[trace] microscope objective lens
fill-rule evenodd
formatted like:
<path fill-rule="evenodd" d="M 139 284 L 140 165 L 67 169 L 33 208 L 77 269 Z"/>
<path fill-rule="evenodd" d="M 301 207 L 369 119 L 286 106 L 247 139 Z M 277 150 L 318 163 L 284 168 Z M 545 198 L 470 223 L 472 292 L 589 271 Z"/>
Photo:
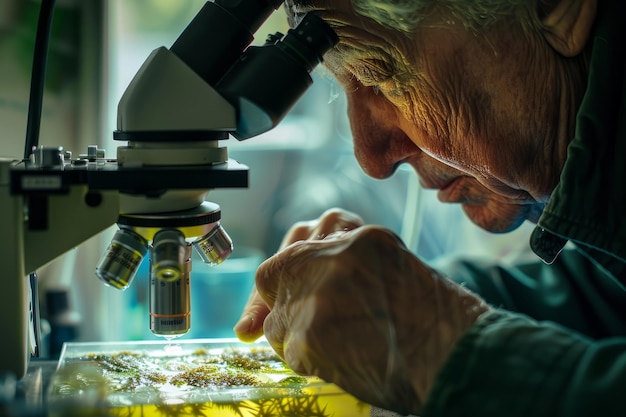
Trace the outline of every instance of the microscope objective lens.
<path fill-rule="evenodd" d="M 152 271 L 156 278 L 165 281 L 175 281 L 180 278 L 186 258 L 185 253 L 187 244 L 183 234 L 179 231 L 175 229 L 163 229 L 156 233 L 153 240 L 151 260 L 152 262 Z"/>
<path fill-rule="evenodd" d="M 120 229 L 115 234 L 109 246 L 96 267 L 96 274 L 98 278 L 108 285 L 121 290 L 128 288 L 134 278 L 139 267 L 144 257 L 148 250 L 147 241 L 137 234 L 127 229 Z"/>
<path fill-rule="evenodd" d="M 218 265 L 229 257 L 233 250 L 233 244 L 230 237 L 222 226 L 218 223 L 210 232 L 193 242 L 193 245 L 203 262 L 212 265 Z"/>
<path fill-rule="evenodd" d="M 151 258 L 151 270 L 149 291 L 150 317 L 150 328 L 154 335 L 163 337 L 169 341 L 185 334 L 189 331 L 191 323 L 190 316 L 191 307 L 190 302 L 191 244 L 186 244 L 183 239 L 183 256 L 185 260 L 182 266 L 182 272 L 176 280 L 165 280 L 161 278 L 161 272 L 154 267 L 154 251 Z"/>

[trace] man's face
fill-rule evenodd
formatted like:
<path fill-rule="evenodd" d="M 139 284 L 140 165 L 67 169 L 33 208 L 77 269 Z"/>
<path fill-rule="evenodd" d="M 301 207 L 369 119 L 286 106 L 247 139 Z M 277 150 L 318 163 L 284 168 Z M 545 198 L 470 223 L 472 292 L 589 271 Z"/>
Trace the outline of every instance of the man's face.
<path fill-rule="evenodd" d="M 526 219 L 536 220 L 555 185 L 565 157 L 563 148 L 556 146 L 556 131 L 560 122 L 560 106 L 553 80 L 549 78 L 554 59 L 552 50 L 541 42 L 540 35 L 532 36 L 511 25 L 495 28 L 480 34 L 471 33 L 459 22 L 442 11 L 430 14 L 414 34 L 407 36 L 354 13 L 348 0 L 334 0 L 327 6 L 313 8 L 321 17 L 329 21 L 340 37 L 339 46 L 325 55 L 325 63 L 345 90 L 356 156 L 365 173 L 377 178 L 389 177 L 400 163 L 408 163 L 416 170 L 424 187 L 439 189 L 438 196 L 441 201 L 462 204 L 465 212 L 472 221 L 489 231 L 502 232 L 514 229 Z M 288 12 L 302 13 L 310 9 L 287 4 Z"/>

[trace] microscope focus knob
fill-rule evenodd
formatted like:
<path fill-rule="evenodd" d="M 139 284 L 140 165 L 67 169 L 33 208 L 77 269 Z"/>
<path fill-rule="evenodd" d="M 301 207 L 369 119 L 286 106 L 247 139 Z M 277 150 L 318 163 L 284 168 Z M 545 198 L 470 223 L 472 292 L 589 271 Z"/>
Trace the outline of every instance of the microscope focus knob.
<path fill-rule="evenodd" d="M 63 167 L 64 163 L 64 150 L 62 146 L 56 147 L 47 147 L 41 146 L 36 148 L 33 152 L 34 162 L 36 166 L 48 168 L 55 167 Z"/>
<path fill-rule="evenodd" d="M 99 159 L 104 159 L 105 155 L 105 149 L 99 148 L 95 145 L 88 145 L 87 152 L 86 154 L 81 154 L 80 153 L 79 158 L 83 160 L 87 160 L 91 162 L 95 162 Z"/>

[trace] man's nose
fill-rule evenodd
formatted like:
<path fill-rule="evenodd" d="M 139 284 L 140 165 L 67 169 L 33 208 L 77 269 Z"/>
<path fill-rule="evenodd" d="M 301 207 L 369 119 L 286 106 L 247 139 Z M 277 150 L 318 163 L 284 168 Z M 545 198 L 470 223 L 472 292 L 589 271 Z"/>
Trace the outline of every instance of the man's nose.
<path fill-rule="evenodd" d="M 370 88 L 362 86 L 348 95 L 348 113 L 353 139 L 355 157 L 366 174 L 377 179 L 383 179 L 392 175 L 399 164 L 406 158 L 419 150 L 399 127 L 396 109 L 383 95 Z"/>

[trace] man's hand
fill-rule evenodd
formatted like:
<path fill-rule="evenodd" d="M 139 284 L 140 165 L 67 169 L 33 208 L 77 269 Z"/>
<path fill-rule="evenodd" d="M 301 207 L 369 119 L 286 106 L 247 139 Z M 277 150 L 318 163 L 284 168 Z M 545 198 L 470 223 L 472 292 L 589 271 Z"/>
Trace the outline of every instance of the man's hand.
<path fill-rule="evenodd" d="M 282 240 L 280 250 L 297 241 L 308 240 L 320 240 L 335 232 L 343 232 L 351 230 L 363 225 L 363 220 L 356 214 L 339 209 L 330 209 L 317 219 L 308 221 L 302 221 L 293 225 Z M 263 324 L 265 317 L 269 314 L 269 310 L 264 300 L 259 295 L 255 287 L 252 292 L 239 321 L 235 326 L 234 331 L 239 339 L 245 342 L 250 342 L 254 341 L 263 335 Z"/>
<path fill-rule="evenodd" d="M 246 312 L 261 312 L 256 319 L 262 321 L 265 335 L 271 345 L 295 372 L 318 376 L 341 387 L 362 400 L 374 405 L 403 413 L 419 413 L 427 397 L 436 375 L 460 337 L 488 307 L 476 296 L 441 276 L 410 253 L 396 235 L 384 228 L 374 226 L 348 227 L 319 238 L 312 237 L 319 227 L 310 225 L 296 230 L 309 229 L 308 238 L 296 239 L 260 266 L 256 277 L 257 291 Z M 318 224 L 323 224 L 326 219 L 323 215 Z"/>

